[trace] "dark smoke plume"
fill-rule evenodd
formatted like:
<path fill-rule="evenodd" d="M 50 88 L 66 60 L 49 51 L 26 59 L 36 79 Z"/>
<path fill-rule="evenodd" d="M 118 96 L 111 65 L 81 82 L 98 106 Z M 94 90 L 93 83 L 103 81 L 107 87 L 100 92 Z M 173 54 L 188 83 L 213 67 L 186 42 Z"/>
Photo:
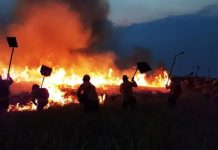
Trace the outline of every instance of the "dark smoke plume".
<path fill-rule="evenodd" d="M 118 45 L 121 39 L 114 38 L 120 35 L 118 34 L 114 28 L 113 23 L 108 20 L 108 16 L 110 9 L 109 4 L 107 0 L 17 0 L 17 4 L 14 9 L 10 24 L 7 30 L 9 35 L 18 36 L 18 41 L 21 46 L 19 50 L 21 55 L 16 55 L 14 62 L 18 65 L 23 65 L 28 64 L 28 66 L 37 66 L 45 62 L 49 62 L 49 65 L 59 65 L 70 66 L 71 64 L 81 64 L 80 62 L 85 60 L 89 63 L 87 59 L 89 56 L 98 60 L 102 60 L 102 57 L 105 57 L 104 61 L 105 61 L 108 67 L 110 67 L 115 64 L 121 69 L 125 69 L 137 63 L 137 61 L 150 61 L 150 55 L 147 49 L 140 47 L 133 48 L 131 52 L 124 56 L 125 49 L 119 49 Z M 95 64 L 93 66 L 100 65 L 99 63 Z M 23 61 L 19 61 L 21 56 Z M 79 68 L 83 68 L 86 66 L 84 65 Z M 31 55 L 28 53 L 31 49 Z M 105 59 L 111 59 L 110 61 Z M 73 63 L 70 60 L 73 60 Z"/>
<path fill-rule="evenodd" d="M 17 10 L 15 12 L 17 16 L 18 20 L 15 21 L 17 21 L 25 19 L 23 14 L 21 13 L 26 13 L 26 9 L 27 11 L 31 6 L 36 5 L 41 5 L 42 7 L 50 3 L 50 2 L 65 3 L 69 5 L 71 9 L 80 15 L 80 18 L 85 29 L 86 28 L 90 28 L 91 26 L 92 32 L 92 37 L 90 42 L 90 46 L 99 44 L 100 43 L 104 40 L 106 35 L 104 34 L 106 33 L 108 20 L 107 19 L 109 12 L 109 4 L 107 0 L 18 0 L 19 2 L 17 6 Z"/>
<path fill-rule="evenodd" d="M 151 63 L 150 50 L 146 48 L 138 46 L 134 46 L 136 47 L 132 48 L 131 52 L 130 52 L 124 56 L 122 57 L 118 57 L 116 61 L 116 63 L 120 69 L 124 69 L 129 67 L 130 66 L 136 66 L 136 63 L 142 61 L 146 61 L 147 63 Z"/>

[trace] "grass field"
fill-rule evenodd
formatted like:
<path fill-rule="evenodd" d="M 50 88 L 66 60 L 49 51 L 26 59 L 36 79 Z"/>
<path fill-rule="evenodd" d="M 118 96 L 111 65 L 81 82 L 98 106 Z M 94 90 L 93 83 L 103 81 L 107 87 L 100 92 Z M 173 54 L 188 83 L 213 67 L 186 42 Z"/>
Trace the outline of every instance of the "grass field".
<path fill-rule="evenodd" d="M 50 109 L 42 113 L 32 112 L 14 112 L 1 114 L 0 119 L 0 150 L 18 150 L 22 149 L 37 150 L 41 149 L 46 150 L 73 150 L 71 149 L 80 150 L 136 150 L 184 150 L 188 149 L 193 150 L 214 150 L 218 149 L 218 108 L 218 102 L 211 100 L 207 100 L 203 97 L 191 91 L 187 91 L 179 98 L 177 108 L 172 108 L 167 105 L 167 96 L 161 95 L 138 95 L 138 104 L 136 108 L 133 112 L 120 110 L 120 101 L 113 101 L 101 106 L 100 113 L 84 113 L 82 107 L 77 105 L 66 106 L 62 108 Z"/>

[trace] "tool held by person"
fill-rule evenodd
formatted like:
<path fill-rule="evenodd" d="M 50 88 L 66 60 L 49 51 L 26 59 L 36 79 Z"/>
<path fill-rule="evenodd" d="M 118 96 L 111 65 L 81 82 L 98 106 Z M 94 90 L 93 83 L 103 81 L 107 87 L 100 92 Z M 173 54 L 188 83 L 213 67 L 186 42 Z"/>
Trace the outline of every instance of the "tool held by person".
<path fill-rule="evenodd" d="M 41 75 L 43 75 L 43 79 L 41 84 L 41 88 L 42 88 L 44 81 L 45 77 L 47 77 L 51 75 L 52 70 L 53 69 L 47 66 L 43 65 L 42 64 L 40 71 Z"/>
<path fill-rule="evenodd" d="M 9 79 L 11 66 L 14 52 L 14 48 L 18 48 L 18 46 L 17 42 L 16 37 L 7 37 L 7 41 L 10 48 L 11 46 L 12 50 L 10 58 L 8 71 L 7 75 L 7 79 Z"/>
<path fill-rule="evenodd" d="M 175 63 L 177 57 L 184 54 L 184 52 L 179 52 L 181 53 L 176 54 L 174 57 L 172 65 L 170 71 L 168 79 L 166 84 L 166 88 L 170 87 L 169 86 L 168 84 L 171 77 L 172 77 L 172 73 Z"/>
<path fill-rule="evenodd" d="M 139 73 L 145 73 L 152 70 L 152 69 L 148 63 L 144 62 L 138 62 L 137 65 L 136 69 L 132 78 L 132 80 L 133 80 L 138 70 L 141 72 Z"/>

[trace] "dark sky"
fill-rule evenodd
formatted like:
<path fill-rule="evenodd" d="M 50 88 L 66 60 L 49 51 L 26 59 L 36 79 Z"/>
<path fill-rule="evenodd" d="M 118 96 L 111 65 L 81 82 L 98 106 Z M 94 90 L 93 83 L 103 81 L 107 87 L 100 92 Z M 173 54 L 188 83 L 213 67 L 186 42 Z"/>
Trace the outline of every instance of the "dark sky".
<path fill-rule="evenodd" d="M 163 4 L 163 0 L 108 0 L 108 1 L 110 5 L 110 13 L 109 18 L 114 24 L 121 25 L 127 25 L 131 23 L 148 22 L 154 20 L 156 20 L 161 18 L 165 18 L 169 16 L 178 15 L 190 14 L 195 13 L 204 8 L 208 6 L 218 4 L 218 0 L 165 0 Z M 13 8 L 16 4 L 22 1 L 23 0 L 1 0 L 0 3 L 0 16 L 2 16 L 8 14 Z"/>

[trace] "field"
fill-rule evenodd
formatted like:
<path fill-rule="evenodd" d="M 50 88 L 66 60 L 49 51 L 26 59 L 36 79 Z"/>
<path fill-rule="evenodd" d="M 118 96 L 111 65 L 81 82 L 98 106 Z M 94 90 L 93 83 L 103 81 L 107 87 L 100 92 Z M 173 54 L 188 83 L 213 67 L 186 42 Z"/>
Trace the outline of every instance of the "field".
<path fill-rule="evenodd" d="M 41 149 L 45 150 L 49 149 L 54 150 L 90 150 L 94 149 L 99 150 L 169 150 L 183 150 L 187 149 L 194 150 L 213 150 L 218 149 L 218 116 L 218 103 L 214 100 L 209 100 L 198 94 L 192 91 L 186 90 L 183 95 L 179 98 L 177 107 L 171 107 L 167 105 L 167 95 L 156 95 L 140 94 L 136 95 L 138 100 L 137 108 L 133 111 L 123 111 L 120 107 L 120 101 L 112 100 L 101 106 L 100 112 L 96 113 L 85 113 L 80 105 L 72 105 L 59 108 L 55 108 L 47 110 L 41 113 L 33 112 L 15 112 L 5 113 L 0 115 L 0 150 L 22 150 L 26 149 L 37 150 Z"/>

